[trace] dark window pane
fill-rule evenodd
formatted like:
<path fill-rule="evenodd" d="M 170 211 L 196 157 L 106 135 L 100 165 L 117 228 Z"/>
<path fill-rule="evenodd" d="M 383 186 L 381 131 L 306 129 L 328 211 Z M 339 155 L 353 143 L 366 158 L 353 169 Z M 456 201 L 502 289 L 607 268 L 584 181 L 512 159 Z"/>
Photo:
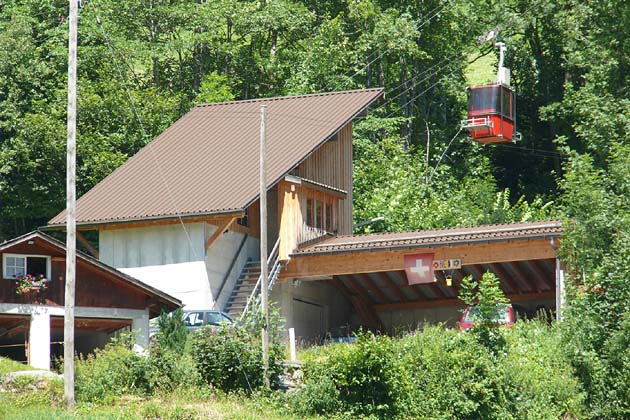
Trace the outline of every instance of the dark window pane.
<path fill-rule="evenodd" d="M 323 209 L 322 202 L 318 201 L 315 202 L 316 206 L 315 213 L 316 218 L 315 225 L 318 228 L 322 229 L 323 227 Z"/>
<path fill-rule="evenodd" d="M 487 87 L 475 88 L 471 89 L 469 103 L 469 112 L 477 112 L 481 111 L 490 113 L 499 111 L 497 101 L 499 98 L 499 86 L 489 86 Z"/>
<path fill-rule="evenodd" d="M 333 227 L 333 208 L 332 204 L 326 204 L 326 230 L 329 232 L 333 232 L 334 228 Z"/>
<path fill-rule="evenodd" d="M 27 257 L 27 273 L 35 276 L 42 275 L 45 277 L 47 276 L 47 259 L 42 257 Z"/>
<path fill-rule="evenodd" d="M 513 118 L 512 113 L 512 95 L 510 90 L 506 88 L 501 89 L 503 93 L 502 102 L 502 114 L 507 118 L 511 119 Z"/>
<path fill-rule="evenodd" d="M 202 326 L 203 324 L 203 312 L 189 312 L 191 313 L 186 313 L 184 316 L 184 321 L 187 326 Z"/>
<path fill-rule="evenodd" d="M 307 199 L 306 206 L 306 224 L 309 226 L 313 226 L 313 200 L 311 199 Z"/>

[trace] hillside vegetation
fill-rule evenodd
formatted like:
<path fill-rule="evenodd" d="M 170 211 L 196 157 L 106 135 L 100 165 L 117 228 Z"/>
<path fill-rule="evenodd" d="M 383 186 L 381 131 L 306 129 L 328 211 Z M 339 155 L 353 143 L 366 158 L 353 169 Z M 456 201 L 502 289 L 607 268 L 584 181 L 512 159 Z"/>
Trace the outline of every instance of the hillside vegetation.
<path fill-rule="evenodd" d="M 568 308 L 562 334 L 563 348 L 584 394 L 585 416 L 595 419 L 630 417 L 630 195 L 630 6 L 626 0 L 425 0 L 261 0 L 169 1 L 89 0 L 82 3 L 79 28 L 78 194 L 84 193 L 197 103 L 384 86 L 386 99 L 372 106 L 368 117 L 355 124 L 355 217 L 357 222 L 383 215 L 383 221 L 362 227 L 371 231 L 392 231 L 562 217 L 566 227 L 560 252 L 567 272 Z M 0 241 L 39 227 L 64 208 L 67 2 L 59 0 L 7 0 L 0 3 Z M 518 129 L 524 135 L 521 143 L 484 147 L 456 135 L 466 108 L 466 84 L 485 80 L 494 70 L 496 49 L 489 44 L 478 44 L 478 38 L 493 29 L 508 47 L 506 60 L 517 92 Z"/>

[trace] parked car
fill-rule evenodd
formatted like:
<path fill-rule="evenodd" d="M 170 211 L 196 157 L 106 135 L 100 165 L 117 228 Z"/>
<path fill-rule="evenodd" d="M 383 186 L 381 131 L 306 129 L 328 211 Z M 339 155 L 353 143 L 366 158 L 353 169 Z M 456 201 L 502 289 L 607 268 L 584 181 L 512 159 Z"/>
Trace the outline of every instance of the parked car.
<path fill-rule="evenodd" d="M 183 317 L 188 330 L 193 331 L 203 326 L 208 325 L 215 326 L 217 327 L 224 323 L 233 324 L 234 320 L 226 313 L 216 310 L 185 310 Z"/>
<path fill-rule="evenodd" d="M 500 304 L 496 306 L 496 311 L 494 315 L 493 320 L 505 327 L 512 327 L 515 321 L 515 310 L 511 304 Z M 466 306 L 459 323 L 459 328 L 464 331 L 471 329 L 478 321 L 480 313 L 480 308 L 477 306 Z"/>
<path fill-rule="evenodd" d="M 233 324 L 234 320 L 226 313 L 218 310 L 185 310 L 183 313 L 183 319 L 188 331 L 193 331 L 203 326 L 209 325 L 216 327 L 224 323 Z M 159 330 L 158 318 L 155 318 L 150 321 L 149 336 L 153 337 Z"/>

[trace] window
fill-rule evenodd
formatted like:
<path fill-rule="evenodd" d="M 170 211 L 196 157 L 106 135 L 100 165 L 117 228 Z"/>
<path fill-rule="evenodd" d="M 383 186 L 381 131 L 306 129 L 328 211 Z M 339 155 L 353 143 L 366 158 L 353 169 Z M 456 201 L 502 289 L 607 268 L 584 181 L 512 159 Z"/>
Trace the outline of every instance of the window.
<path fill-rule="evenodd" d="M 326 222 L 326 229 L 329 233 L 334 231 L 333 216 L 333 208 L 332 204 L 328 203 L 326 203 L 326 212 L 325 216 Z"/>
<path fill-rule="evenodd" d="M 312 199 L 307 199 L 306 204 L 306 225 L 309 226 L 314 226 L 313 219 L 313 204 L 314 200 Z"/>
<path fill-rule="evenodd" d="M 9 254 L 3 254 L 3 278 L 8 279 L 12 279 L 29 274 L 36 276 L 42 275 L 47 278 L 50 278 L 50 257 L 44 256 L 10 254 Z"/>
<path fill-rule="evenodd" d="M 315 201 L 315 227 L 320 228 L 318 229 L 323 229 L 323 206 L 321 201 Z"/>

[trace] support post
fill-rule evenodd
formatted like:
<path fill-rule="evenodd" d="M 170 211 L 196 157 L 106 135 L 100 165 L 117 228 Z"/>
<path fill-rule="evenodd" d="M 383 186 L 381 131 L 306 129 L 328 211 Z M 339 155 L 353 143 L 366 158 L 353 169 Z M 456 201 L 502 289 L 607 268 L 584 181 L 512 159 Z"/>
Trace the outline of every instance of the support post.
<path fill-rule="evenodd" d="M 69 28 L 68 73 L 67 136 L 67 211 L 66 265 L 64 310 L 64 399 L 68 409 L 74 409 L 75 405 L 74 380 L 74 323 L 76 256 L 76 219 L 75 215 L 76 201 L 75 191 L 76 179 L 76 116 L 77 94 L 76 90 L 77 68 L 77 42 L 78 20 L 78 0 L 69 0 Z"/>
<path fill-rule="evenodd" d="M 260 110 L 261 115 L 260 138 L 260 248 L 261 270 L 261 306 L 263 314 L 262 341 L 263 363 L 263 374 L 264 386 L 268 389 L 270 388 L 269 371 L 269 336 L 268 331 L 269 327 L 268 306 L 268 290 L 267 235 L 267 209 L 266 166 L 266 124 L 267 108 L 263 105 Z"/>
<path fill-rule="evenodd" d="M 562 313 L 564 305 L 564 271 L 562 270 L 560 260 L 556 257 L 556 268 L 555 272 L 556 288 L 556 321 L 562 321 Z"/>
<path fill-rule="evenodd" d="M 290 359 L 293 363 L 297 360 L 296 353 L 295 328 L 289 328 L 289 334 L 290 354 Z"/>
<path fill-rule="evenodd" d="M 50 370 L 50 345 L 51 339 L 50 316 L 45 308 L 41 308 L 36 312 L 32 313 L 29 330 L 29 335 L 28 360 L 31 367 L 38 369 Z"/>

